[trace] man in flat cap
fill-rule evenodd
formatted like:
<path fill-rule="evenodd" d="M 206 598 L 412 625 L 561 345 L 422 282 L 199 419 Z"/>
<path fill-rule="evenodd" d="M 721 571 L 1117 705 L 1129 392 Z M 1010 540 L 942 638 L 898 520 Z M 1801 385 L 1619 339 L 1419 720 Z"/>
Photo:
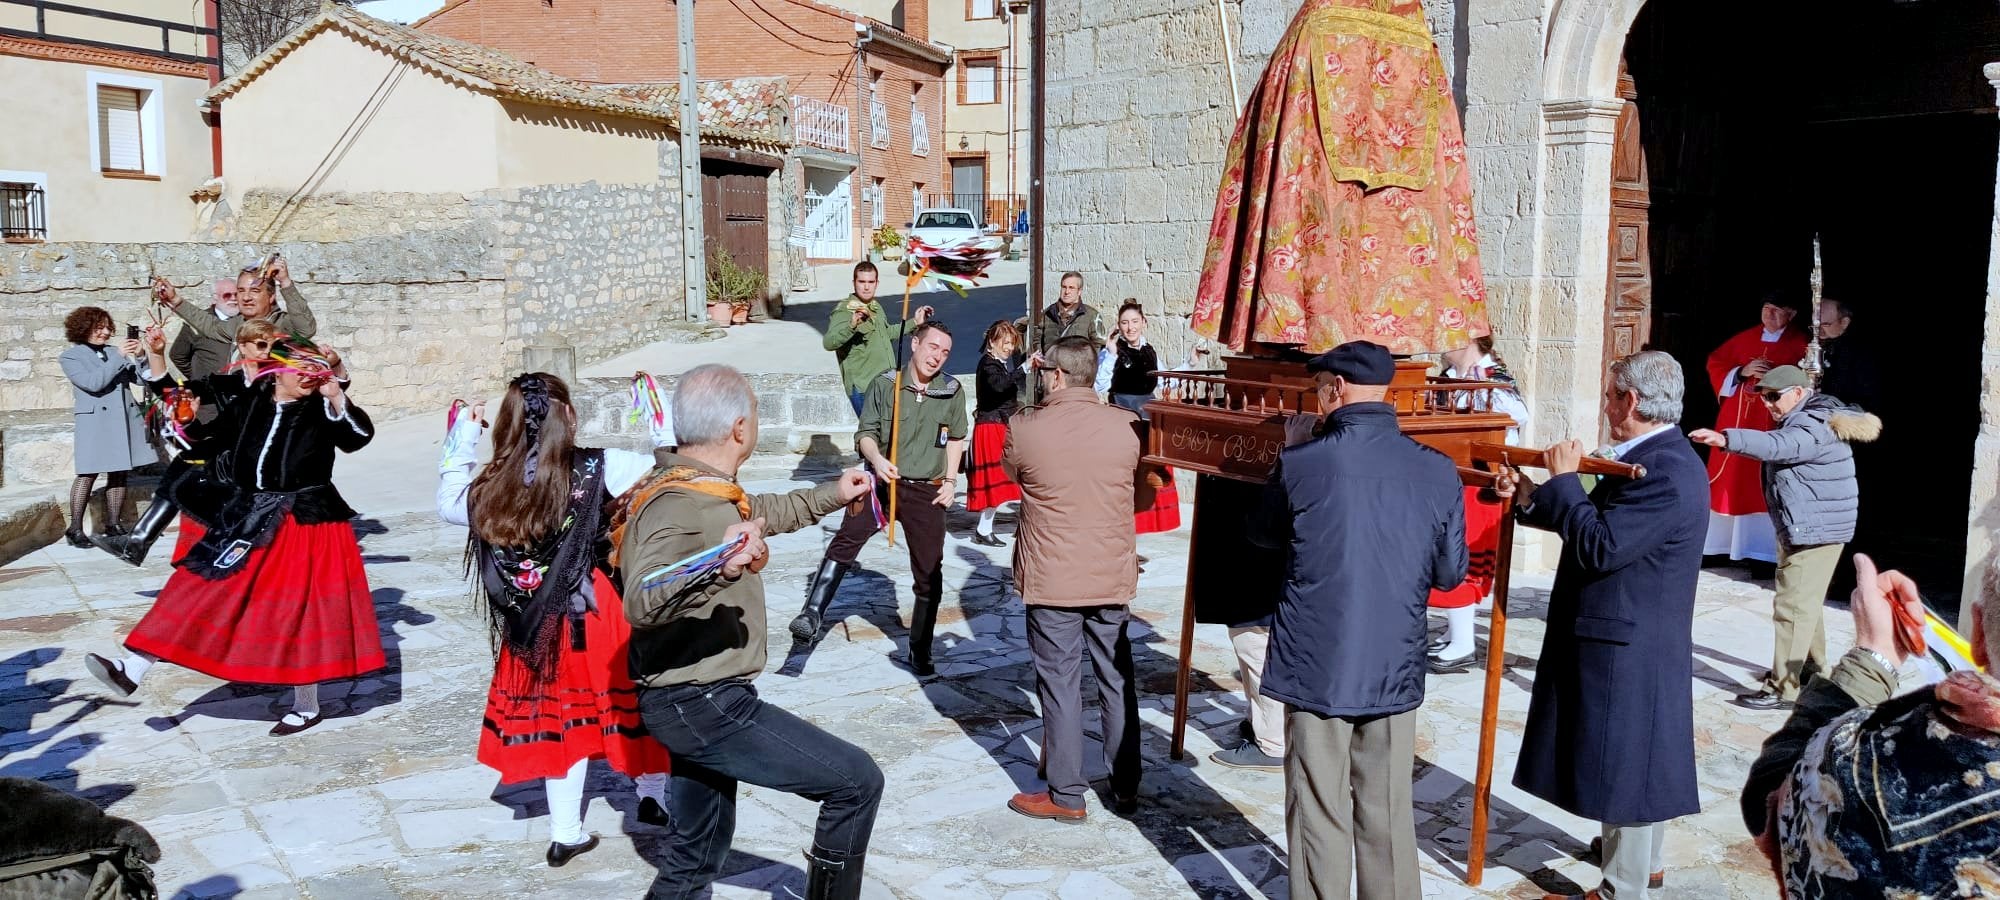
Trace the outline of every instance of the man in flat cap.
<path fill-rule="evenodd" d="M 1268 482 L 1261 510 L 1251 524 L 1251 541 L 1289 554 L 1288 579 L 1273 621 L 1260 693 L 1286 703 L 1286 816 L 1293 900 L 1348 896 L 1352 878 L 1362 900 L 1418 900 L 1421 896 L 1412 797 L 1415 714 L 1425 695 L 1427 601 L 1430 590 L 1455 588 L 1467 569 L 1461 482 L 1450 458 L 1403 435 L 1385 394 L 1396 367 L 1386 348 L 1372 343 L 1350 341 L 1308 362 L 1326 418 L 1322 435 L 1285 449 Z"/>
<path fill-rule="evenodd" d="M 1873 441 L 1882 428 L 1878 417 L 1829 394 L 1816 392 L 1807 373 L 1791 365 L 1768 370 L 1756 386 L 1756 397 L 1775 424 L 1770 431 L 1750 429 L 1696 430 L 1689 439 L 1761 463 L 1765 496 L 1776 530 L 1779 548 L 1774 601 L 1774 659 L 1770 675 L 1759 691 L 1738 697 L 1739 705 L 1761 710 L 1790 708 L 1812 671 L 1828 672 L 1823 605 L 1844 545 L 1854 537 L 1859 500 L 1851 442 Z"/>

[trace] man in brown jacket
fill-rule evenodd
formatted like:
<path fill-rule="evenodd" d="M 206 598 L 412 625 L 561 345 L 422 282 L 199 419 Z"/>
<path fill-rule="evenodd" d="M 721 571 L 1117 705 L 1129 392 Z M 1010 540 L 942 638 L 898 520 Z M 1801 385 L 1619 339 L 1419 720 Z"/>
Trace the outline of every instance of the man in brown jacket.
<path fill-rule="evenodd" d="M 1043 372 L 1049 392 L 1042 405 L 1019 412 L 1011 421 L 1001 465 L 1023 494 L 1014 560 L 1015 580 L 1028 611 L 1027 628 L 1042 709 L 1045 792 L 1016 794 L 1007 805 L 1027 816 L 1077 823 L 1085 819 L 1081 667 L 1087 643 L 1099 690 L 1113 810 L 1125 815 L 1135 808 L 1140 769 L 1138 704 L 1127 625 L 1138 576 L 1134 524 L 1134 477 L 1142 452 L 1135 414 L 1102 403 L 1093 389 L 1097 351 L 1088 338 L 1074 335 L 1057 341 L 1046 353 Z"/>

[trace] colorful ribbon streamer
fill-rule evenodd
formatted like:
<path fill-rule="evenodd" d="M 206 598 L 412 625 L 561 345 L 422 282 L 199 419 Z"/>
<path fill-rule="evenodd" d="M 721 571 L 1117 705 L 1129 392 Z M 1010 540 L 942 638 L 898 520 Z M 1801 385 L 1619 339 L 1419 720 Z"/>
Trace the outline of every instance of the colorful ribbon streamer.
<path fill-rule="evenodd" d="M 941 285 L 964 298 L 968 288 L 977 287 L 980 280 L 986 277 L 988 268 L 1004 254 L 1004 242 L 999 237 L 987 235 L 967 237 L 941 245 L 931 245 L 916 237 L 909 238 L 902 270 L 908 277 L 908 286 L 913 288 L 922 282 L 926 290 L 936 291 Z"/>
<path fill-rule="evenodd" d="M 707 549 L 671 564 L 654 569 L 641 577 L 641 590 L 653 590 L 665 585 L 691 583 L 721 570 L 729 558 L 742 550 L 749 538 L 745 535 Z"/>

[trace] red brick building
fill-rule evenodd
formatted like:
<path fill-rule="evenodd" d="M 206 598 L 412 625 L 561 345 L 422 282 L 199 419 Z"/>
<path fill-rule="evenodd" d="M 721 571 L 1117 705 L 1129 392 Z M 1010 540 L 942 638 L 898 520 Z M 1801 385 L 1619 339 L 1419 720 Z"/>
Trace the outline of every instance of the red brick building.
<path fill-rule="evenodd" d="M 851 259 L 867 251 L 867 234 L 878 223 L 900 226 L 911 218 L 924 193 L 948 189 L 949 169 L 943 144 L 945 99 L 952 62 L 951 50 L 929 42 L 927 0 L 903 0 L 904 23 L 887 23 L 809 0 L 712 0 L 696 4 L 697 74 L 703 80 L 761 76 L 787 76 L 794 96 L 793 123 L 800 223 L 814 259 Z M 505 51 L 532 64 L 578 80 L 616 84 L 670 82 L 678 79 L 677 8 L 660 0 L 456 0 L 420 22 L 418 28 Z"/>

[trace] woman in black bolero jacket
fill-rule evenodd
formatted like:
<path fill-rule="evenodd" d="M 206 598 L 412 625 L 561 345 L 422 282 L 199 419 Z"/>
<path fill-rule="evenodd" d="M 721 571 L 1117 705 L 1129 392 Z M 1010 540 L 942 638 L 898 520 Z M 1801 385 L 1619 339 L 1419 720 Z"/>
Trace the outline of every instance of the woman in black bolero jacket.
<path fill-rule="evenodd" d="M 973 441 L 966 507 L 981 514 L 973 541 L 984 546 L 1004 546 L 1004 542 L 993 534 L 999 505 L 1020 499 L 1019 488 L 1006 475 L 1000 463 L 1006 441 L 1007 423 L 1017 408 L 1027 372 L 1023 356 L 1018 350 L 1021 334 L 1010 321 L 999 320 L 987 328 L 977 372 Z"/>
<path fill-rule="evenodd" d="M 369 443 L 375 430 L 368 416 L 347 397 L 331 363 L 338 359 L 311 345 L 279 341 L 248 391 L 226 405 L 186 457 L 200 460 L 203 476 L 172 483 L 174 498 L 199 536 L 180 559 L 153 606 L 126 638 L 123 659 L 87 654 L 86 668 L 119 696 L 131 696 L 151 665 L 162 660 L 229 681 L 295 686 L 293 707 L 270 732 L 281 737 L 319 724 L 318 682 L 372 673 L 386 664 L 365 572 L 350 520 L 355 514 L 331 483 L 336 453 L 357 451 Z"/>

